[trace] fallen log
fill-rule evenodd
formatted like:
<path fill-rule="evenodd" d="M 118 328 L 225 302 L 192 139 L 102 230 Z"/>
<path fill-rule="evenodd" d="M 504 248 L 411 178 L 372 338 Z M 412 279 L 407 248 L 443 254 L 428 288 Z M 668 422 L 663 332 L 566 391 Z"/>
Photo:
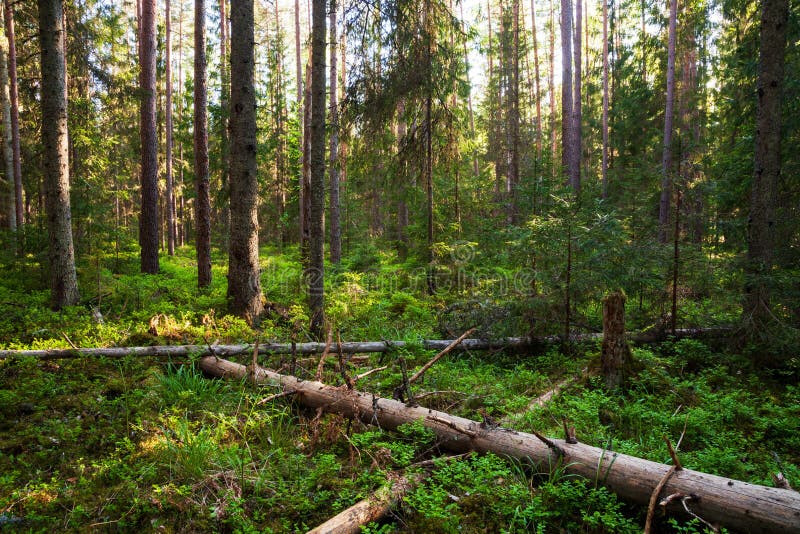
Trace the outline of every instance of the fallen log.
<path fill-rule="evenodd" d="M 0 350 L 0 360 L 16 357 L 33 357 L 46 360 L 80 357 L 98 357 L 117 358 L 129 356 L 140 357 L 171 357 L 180 358 L 212 355 L 220 357 L 228 357 L 253 352 L 254 344 L 223 344 L 218 345 L 163 345 L 128 347 L 44 349 L 34 350 Z M 510 349 L 518 349 L 563 342 L 562 336 L 547 336 L 545 337 L 510 337 L 493 340 L 477 339 L 464 339 L 453 351 Z M 258 354 L 318 354 L 324 352 L 325 343 L 313 342 L 295 344 L 294 349 L 291 343 L 262 343 L 258 347 Z M 344 354 L 389 352 L 410 346 L 406 341 L 367 341 L 365 342 L 341 342 L 341 349 Z M 712 328 L 708 329 L 688 329 L 678 330 L 675 337 L 698 337 L 721 336 L 731 331 L 725 328 Z M 455 340 L 425 340 L 421 342 L 422 349 L 442 351 Z M 570 337 L 570 342 L 589 342 L 602 340 L 602 334 L 584 334 Z M 644 343 L 660 341 L 664 338 L 649 333 L 645 335 L 631 335 L 631 341 Z"/>
<path fill-rule="evenodd" d="M 295 390 L 294 397 L 304 406 L 359 419 L 366 424 L 376 424 L 385 429 L 395 429 L 402 424 L 420 420 L 438 436 L 441 447 L 458 452 L 470 451 L 487 452 L 523 459 L 545 466 L 563 465 L 566 471 L 603 484 L 623 498 L 646 506 L 656 488 L 671 466 L 579 443 L 573 444 L 486 424 L 421 407 L 410 407 L 398 401 L 377 397 L 373 394 L 329 386 L 315 381 L 306 381 L 260 368 L 253 374 L 256 381 Z M 673 474 L 663 488 L 663 495 L 683 495 L 681 499 L 664 499 L 665 507 L 671 511 L 684 512 L 683 504 L 693 513 L 707 521 L 747 532 L 800 532 L 800 494 L 786 489 L 765 487 L 687 469 Z M 210 356 L 200 359 L 200 367 L 208 374 L 221 377 L 248 378 L 247 366 Z"/>
<path fill-rule="evenodd" d="M 307 534 L 357 534 L 361 532 L 361 526 L 380 519 L 387 515 L 418 482 L 420 477 L 408 477 L 390 473 L 390 479 L 388 484 L 382 487 L 369 497 L 361 501 L 308 532 Z"/>

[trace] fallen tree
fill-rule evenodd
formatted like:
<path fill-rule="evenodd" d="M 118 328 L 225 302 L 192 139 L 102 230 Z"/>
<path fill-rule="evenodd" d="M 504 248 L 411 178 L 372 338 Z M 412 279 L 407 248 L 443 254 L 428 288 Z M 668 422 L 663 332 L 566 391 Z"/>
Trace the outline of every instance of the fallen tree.
<path fill-rule="evenodd" d="M 361 501 L 308 532 L 307 534 L 357 534 L 362 532 L 362 526 L 380 519 L 388 514 L 414 486 L 421 477 L 407 477 L 402 475 L 390 474 L 389 483 L 379 489 L 369 497 Z"/>
<path fill-rule="evenodd" d="M 208 356 L 229 357 L 245 353 L 252 354 L 255 344 L 208 344 L 204 345 L 163 345 L 128 347 L 46 349 L 34 350 L 0 350 L 0 360 L 16 357 L 33 357 L 41 359 L 61 359 L 79 357 L 98 357 L 117 358 L 129 356 L 183 358 L 193 356 Z M 563 342 L 562 336 L 548 336 L 546 337 L 508 337 L 495 340 L 475 339 L 464 339 L 454 350 L 460 351 L 477 350 L 518 349 Z M 318 354 L 324 352 L 326 343 L 315 342 L 303 343 L 262 343 L 258 345 L 258 354 Z M 341 352 L 347 354 L 389 352 L 415 345 L 402 341 L 367 341 L 365 342 L 341 342 Z M 726 328 L 710 328 L 706 329 L 684 329 L 676 331 L 674 338 L 722 336 L 731 331 Z M 424 350 L 445 350 L 455 340 L 424 340 L 419 344 Z M 630 335 L 630 341 L 644 343 L 658 341 L 664 339 L 666 334 L 643 333 Z M 569 342 L 589 342 L 602 340 L 602 334 L 584 334 L 570 337 Z"/>
<path fill-rule="evenodd" d="M 260 368 L 253 368 L 208 355 L 200 360 L 200 367 L 208 374 L 219 377 L 248 378 L 259 383 L 269 383 L 288 391 L 304 406 L 359 419 L 366 424 L 376 424 L 385 429 L 395 429 L 402 424 L 420 420 L 437 435 L 441 447 L 458 452 L 470 451 L 489 452 L 521 459 L 528 459 L 537 464 L 551 467 L 560 464 L 569 472 L 603 484 L 627 500 L 647 506 L 657 487 L 666 509 L 684 514 L 684 507 L 704 520 L 747 532 L 800 532 L 800 494 L 786 489 L 765 487 L 687 469 L 676 471 L 667 465 L 610 451 L 580 443 L 571 444 L 563 440 L 515 431 L 486 423 L 482 423 L 421 407 L 413 407 L 369 393 L 331 386 L 315 381 L 306 381 Z"/>

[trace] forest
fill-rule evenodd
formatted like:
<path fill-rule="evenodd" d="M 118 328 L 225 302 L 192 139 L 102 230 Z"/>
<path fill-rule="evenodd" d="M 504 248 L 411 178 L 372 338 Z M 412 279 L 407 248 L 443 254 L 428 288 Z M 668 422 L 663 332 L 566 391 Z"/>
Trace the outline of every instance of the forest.
<path fill-rule="evenodd" d="M 780 0 L 2 0 L 0 46 L 0 531 L 5 532 L 608 532 L 800 532 L 800 291 L 800 78 L 800 3 Z"/>

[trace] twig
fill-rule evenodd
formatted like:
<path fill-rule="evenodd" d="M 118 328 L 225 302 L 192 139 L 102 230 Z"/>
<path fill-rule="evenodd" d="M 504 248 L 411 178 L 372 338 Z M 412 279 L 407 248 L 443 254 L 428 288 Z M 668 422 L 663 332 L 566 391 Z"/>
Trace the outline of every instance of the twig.
<path fill-rule="evenodd" d="M 683 469 L 678 457 L 671 443 L 665 434 L 664 439 L 667 445 L 669 453 L 673 462 L 676 471 L 680 471 Z"/>
<path fill-rule="evenodd" d="M 576 435 L 575 426 L 568 426 L 566 417 L 562 417 L 562 421 L 565 435 L 565 442 L 568 444 L 577 444 L 578 442 Z"/>
<path fill-rule="evenodd" d="M 71 347 L 76 350 L 79 350 L 79 346 L 78 348 L 70 339 L 65 332 L 62 332 L 62 335 Z"/>
<path fill-rule="evenodd" d="M 654 516 L 655 510 L 659 495 L 671 477 L 678 469 L 678 464 L 671 466 L 658 483 L 651 495 L 649 502 L 644 530 L 644 534 L 650 534 L 652 527 L 652 523 Z"/>
<path fill-rule="evenodd" d="M 294 389 L 287 389 L 285 391 L 271 395 L 260 400 L 255 403 L 255 405 L 261 405 L 276 399 L 288 396 L 293 395 L 298 392 Z"/>
<path fill-rule="evenodd" d="M 429 415 L 431 416 L 427 416 L 428 420 L 434 421 L 444 425 L 454 430 L 459 433 L 465 434 L 471 438 L 477 438 L 478 434 L 471 430 L 459 427 L 458 425 L 451 421 L 437 417 L 437 416 Z"/>
<path fill-rule="evenodd" d="M 687 495 L 682 498 L 681 502 L 686 512 L 694 518 L 698 520 L 712 530 L 712 532 L 719 533 L 719 528 L 713 525 L 704 519 L 693 512 L 688 508 L 687 501 L 695 499 L 700 497 L 693 495 Z"/>
<path fill-rule="evenodd" d="M 532 434 L 538 439 L 544 443 L 547 447 L 554 451 L 560 456 L 565 456 L 565 452 L 560 446 L 548 438 L 544 436 L 535 430 L 531 430 Z"/>
<path fill-rule="evenodd" d="M 248 380 L 255 383 L 258 367 L 257 359 L 258 353 L 259 341 L 259 337 L 256 337 L 254 348 L 252 356 L 251 365 L 247 366 L 248 370 Z"/>
<path fill-rule="evenodd" d="M 433 365 L 442 357 L 448 353 L 457 346 L 468 336 L 475 331 L 475 328 L 471 328 L 451 343 L 426 364 L 410 378 L 408 382 L 409 384 L 414 382 L 418 379 Z"/>
<path fill-rule="evenodd" d="M 356 382 L 374 373 L 384 370 L 388 368 L 388 366 L 384 366 L 376 368 L 375 368 L 358 375 L 351 380 L 354 382 Z M 422 398 L 422 396 L 418 396 L 417 399 Z"/>
<path fill-rule="evenodd" d="M 332 330 L 333 329 L 329 328 L 325 347 L 321 356 L 319 362 L 317 369 L 316 378 L 317 381 L 322 381 L 322 377 L 325 358 L 328 356 L 331 344 L 332 344 Z"/>

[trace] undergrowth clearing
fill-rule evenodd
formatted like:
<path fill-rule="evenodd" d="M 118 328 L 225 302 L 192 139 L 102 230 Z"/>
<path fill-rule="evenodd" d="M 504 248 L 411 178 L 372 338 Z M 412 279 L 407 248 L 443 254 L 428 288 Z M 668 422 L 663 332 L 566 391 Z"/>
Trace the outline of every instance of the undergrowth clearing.
<path fill-rule="evenodd" d="M 236 381 L 209 380 L 191 362 L 128 358 L 45 361 L 22 359 L 0 361 L 0 529 L 29 532 L 162 530 L 172 531 L 288 532 L 311 528 L 376 491 L 389 471 L 421 469 L 413 464 L 442 455 L 432 434 L 420 424 L 407 424 L 397 432 L 386 432 L 335 416 L 305 411 L 287 397 L 259 403 L 277 390 Z M 509 420 L 516 429 L 560 436 L 564 417 L 582 442 L 661 462 L 670 462 L 663 437 L 680 444 L 678 453 L 685 467 L 769 486 L 778 470 L 795 486 L 800 485 L 800 389 L 726 349 L 690 339 L 634 348 L 640 369 L 627 391 L 608 393 L 591 373 L 565 389 L 542 408 L 526 412 L 529 401 L 563 379 L 596 368 L 600 345 L 586 345 L 566 351 L 554 346 L 535 353 L 480 352 L 451 353 L 436 363 L 413 388 L 422 405 L 473 419 Z M 258 332 L 217 310 L 224 310 L 224 271 L 215 264 L 215 283 L 207 293 L 194 290 L 191 259 L 180 255 L 164 262 L 161 276 L 134 275 L 134 258 L 84 273 L 96 283 L 96 296 L 85 305 L 57 313 L 46 310 L 47 293 L 25 285 L 22 268 L 0 284 L 3 348 L 32 348 L 159 344 L 306 340 L 301 292 L 299 263 L 290 254 L 265 260 L 263 283 L 275 311 Z M 546 469 L 488 454 L 435 463 L 428 478 L 407 496 L 391 521 L 366 527 L 367 532 L 438 532 L 535 531 L 638 532 L 643 527 L 645 510 L 623 502 L 594 480 L 577 479 L 557 467 Z M 360 359 L 347 367 L 350 377 L 385 364 L 389 368 L 358 381 L 358 389 L 389 397 L 402 380 L 402 366 L 417 369 L 433 355 L 419 347 L 419 339 L 442 336 L 442 320 L 457 302 L 476 301 L 478 294 L 445 293 L 435 299 L 423 298 L 402 268 L 378 257 L 371 271 L 341 271 L 329 289 L 329 315 L 343 340 L 405 339 L 409 347 Z M 682 532 L 703 531 L 698 521 L 659 517 L 661 527 Z M 344 383 L 333 353 L 324 366 L 323 382 L 335 385 Z M 301 359 L 294 371 L 301 377 L 314 378 L 318 358 Z M 291 365 L 289 355 L 260 358 L 260 365 L 276 369 Z M 518 327 L 513 318 L 491 325 L 499 335 Z M 729 314 L 720 301 L 692 303 L 693 307 L 719 308 L 721 318 Z M 502 302 L 495 300 L 477 311 L 500 310 Z M 98 324 L 91 308 L 100 308 L 104 324 Z M 589 307 L 582 314 L 590 322 L 594 312 Z"/>

